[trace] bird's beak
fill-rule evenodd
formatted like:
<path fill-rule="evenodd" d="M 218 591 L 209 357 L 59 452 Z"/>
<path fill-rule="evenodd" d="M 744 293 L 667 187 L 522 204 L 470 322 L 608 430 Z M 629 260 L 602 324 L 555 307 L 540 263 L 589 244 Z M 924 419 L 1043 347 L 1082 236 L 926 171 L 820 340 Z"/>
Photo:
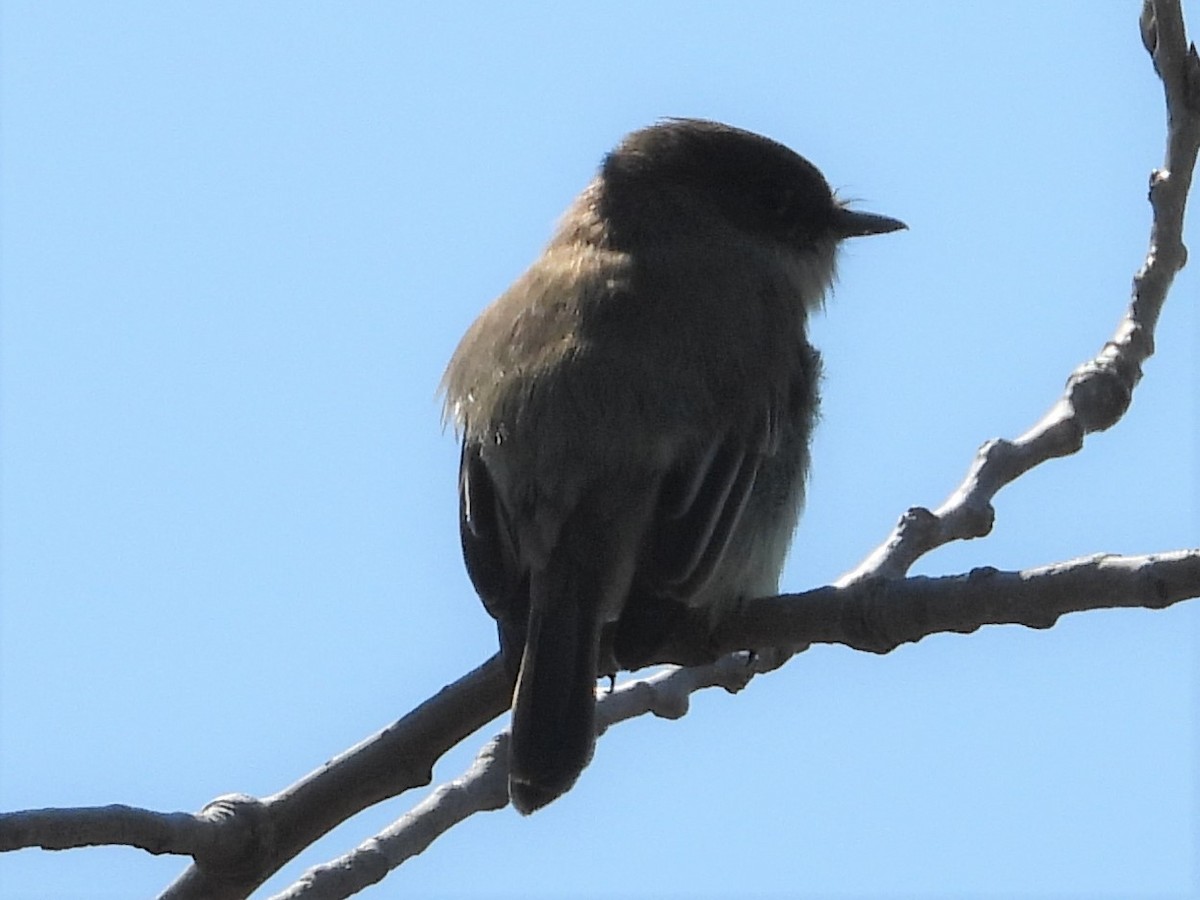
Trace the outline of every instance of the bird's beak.
<path fill-rule="evenodd" d="M 836 210 L 833 230 L 840 239 L 888 233 L 906 229 L 907 225 L 899 220 L 881 215 L 847 209 L 843 207 Z"/>

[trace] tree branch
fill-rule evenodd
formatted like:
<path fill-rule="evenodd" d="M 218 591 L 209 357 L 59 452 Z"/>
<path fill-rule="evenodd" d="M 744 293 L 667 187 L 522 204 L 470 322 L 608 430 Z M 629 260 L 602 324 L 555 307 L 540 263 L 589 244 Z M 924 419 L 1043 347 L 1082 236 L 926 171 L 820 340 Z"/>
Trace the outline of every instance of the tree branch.
<path fill-rule="evenodd" d="M 32 847 L 59 849 L 107 844 L 135 846 L 153 853 L 191 855 L 197 862 L 160 896 L 167 898 L 204 898 L 210 900 L 245 897 L 300 851 L 339 824 L 371 805 L 432 781 L 432 766 L 445 752 L 508 708 L 512 685 L 497 655 L 430 698 L 397 722 L 330 761 L 280 793 L 260 800 L 244 795 L 230 795 L 213 800 L 199 813 L 159 813 L 127 807 L 32 810 L 0 814 L 0 851 Z"/>
<path fill-rule="evenodd" d="M 996 518 L 991 500 L 1005 486 L 1031 469 L 1051 459 L 1080 451 L 1086 435 L 1112 427 L 1128 409 L 1144 363 L 1154 352 L 1154 329 L 1174 277 L 1186 263 L 1187 254 L 1182 239 L 1185 210 L 1200 142 L 1200 60 L 1186 36 L 1179 0 L 1145 0 L 1140 21 L 1143 41 L 1163 82 L 1167 111 L 1168 134 L 1164 165 L 1151 173 L 1149 197 L 1153 214 L 1149 248 L 1144 264 L 1134 277 L 1131 303 L 1111 338 L 1094 358 L 1078 367 L 1067 380 L 1064 394 L 1035 425 L 1015 440 L 995 439 L 982 446 L 963 481 L 935 511 L 915 506 L 902 517 L 888 537 L 866 560 L 836 583 L 849 584 L 871 577 L 903 577 L 919 557 L 948 542 L 987 536 Z"/>
<path fill-rule="evenodd" d="M 798 595 L 785 595 L 755 601 L 721 624 L 715 637 L 721 649 L 749 648 L 782 639 L 792 644 L 829 643 L 881 654 L 936 633 L 972 633 L 984 625 L 1010 624 L 1042 629 L 1052 627 L 1064 613 L 1107 608 L 1163 608 L 1200 595 L 1200 548 L 1138 557 L 1099 555 L 1019 572 L 1003 572 L 987 566 L 954 576 L 860 580 L 845 588 L 825 588 Z"/>
<path fill-rule="evenodd" d="M 1163 81 L 1169 121 L 1165 165 L 1151 174 L 1152 221 L 1149 251 L 1133 282 L 1132 300 L 1113 336 L 1094 358 L 1077 368 L 1068 379 L 1064 394 L 1034 426 L 1015 440 L 996 439 L 982 446 L 962 483 L 938 509 L 911 508 L 875 552 L 833 586 L 810 593 L 755 600 L 720 624 L 713 637 L 717 650 L 793 645 L 754 656 L 748 666 L 735 653 L 710 666 L 680 669 L 625 685 L 599 703 L 601 729 L 611 723 L 605 711 L 630 693 L 639 692 L 646 698 L 646 710 L 676 718 L 686 712 L 690 692 L 710 684 L 707 677 L 739 665 L 741 685 L 758 672 L 777 667 L 813 642 L 839 643 L 880 654 L 938 631 L 969 633 L 986 624 L 1010 623 L 1048 629 L 1065 612 L 1106 607 L 1139 606 L 1159 608 L 1200 593 L 1200 550 L 1129 559 L 1101 556 L 1019 574 L 982 568 L 953 578 L 903 578 L 916 560 L 945 542 L 988 535 L 996 517 L 992 499 L 1006 485 L 1045 461 L 1079 451 L 1087 434 L 1109 428 L 1125 414 L 1154 345 L 1153 331 L 1175 275 L 1187 261 L 1182 238 L 1184 213 L 1200 140 L 1200 62 L 1186 35 L 1178 0 L 1145 0 L 1140 22 L 1143 40 Z M 441 796 L 478 797 L 482 810 L 502 801 L 507 738 L 501 734 L 482 751 L 471 771 L 434 795 L 361 849 L 309 873 L 282 897 L 344 897 L 379 879 L 432 840 L 423 824 L 444 820 L 437 806 Z M 359 864 L 371 877 L 355 881 Z M 454 822 L 468 814 L 457 803 Z M 480 783 L 477 794 L 466 782 L 473 778 Z M 360 863 L 359 853 L 370 854 L 371 864 Z"/>
<path fill-rule="evenodd" d="M 1146 0 L 1140 21 L 1142 39 L 1165 86 L 1168 128 L 1165 162 L 1149 180 L 1153 219 L 1147 258 L 1133 280 L 1132 303 L 1101 352 L 1070 375 L 1063 395 L 1033 427 L 1015 440 L 991 440 L 980 449 L 964 480 L 936 510 L 913 507 L 865 561 L 829 588 L 748 602 L 718 625 L 708 649 L 727 653 L 711 665 L 670 669 L 624 683 L 598 701 L 600 729 L 647 712 L 670 719 L 686 714 L 692 692 L 717 685 L 734 692 L 813 643 L 837 643 L 878 654 L 940 632 L 970 633 L 985 624 L 1015 624 L 1047 629 L 1065 612 L 1112 607 L 1160 608 L 1200 595 L 1200 549 L 1147 557 L 1097 556 L 1019 573 L 986 568 L 943 578 L 904 578 L 915 560 L 943 543 L 987 535 L 996 516 L 991 502 L 1001 488 L 1044 461 L 1079 451 L 1087 434 L 1112 427 L 1124 414 L 1154 346 L 1154 329 L 1173 278 L 1187 260 L 1182 238 L 1185 208 L 1200 141 L 1200 59 L 1187 41 L 1178 0 Z M 446 751 L 508 708 L 512 682 L 495 656 L 388 727 L 282 791 L 261 801 L 241 794 L 217 798 L 199 813 L 158 813 L 121 806 L 86 809 L 34 810 L 0 815 L 0 851 L 32 846 L 50 849 L 107 844 L 135 845 L 152 853 L 187 853 L 196 861 L 161 897 L 215 900 L 245 897 L 310 843 L 361 810 L 431 780 L 432 766 Z M 346 856 L 310 871 L 281 897 L 345 897 L 378 880 L 467 816 L 506 805 L 507 736 L 504 732 L 486 744 L 468 773 L 438 789 L 385 831 Z"/>
<path fill-rule="evenodd" d="M 838 644 L 881 654 L 935 633 L 972 633 L 984 624 L 1010 624 L 1049 629 L 1065 613 L 1104 608 L 1141 607 L 1157 610 L 1200 595 L 1200 549 L 1160 555 L 1135 557 L 1100 555 L 1020 572 L 1004 572 L 988 567 L 949 577 L 861 580 L 849 587 L 827 587 L 803 593 L 756 600 L 721 624 L 716 636 L 723 649 L 769 646 L 780 641 L 805 647 L 815 643 Z M 271 900 L 342 900 L 383 879 L 389 871 L 426 849 L 437 837 L 471 815 L 507 806 L 508 731 L 488 741 L 464 775 L 443 785 L 394 824 L 343 857 L 309 870 L 291 887 Z M 667 670 L 630 680 L 598 698 L 597 712 L 601 732 L 620 721 L 649 713 L 672 720 L 686 715 L 692 692 L 717 686 L 735 694 L 754 676 L 776 668 L 791 655 L 729 653 L 711 665 Z"/>

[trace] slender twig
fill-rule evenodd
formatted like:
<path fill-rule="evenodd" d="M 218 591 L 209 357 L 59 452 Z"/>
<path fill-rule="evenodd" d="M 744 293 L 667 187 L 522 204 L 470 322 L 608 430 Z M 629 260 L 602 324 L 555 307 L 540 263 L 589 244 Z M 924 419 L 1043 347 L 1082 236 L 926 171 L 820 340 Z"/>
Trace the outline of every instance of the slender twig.
<path fill-rule="evenodd" d="M 1150 192 L 1153 221 L 1146 260 L 1134 278 L 1132 301 L 1114 334 L 1097 355 L 1070 375 L 1064 395 L 1023 436 L 990 441 L 980 449 L 964 480 L 938 509 L 910 509 L 878 549 L 830 588 L 749 602 L 718 625 L 708 649 L 780 648 L 724 655 L 712 665 L 671 669 L 624 683 L 597 703 L 601 728 L 646 712 L 672 719 L 686 714 L 691 693 L 714 685 L 738 691 L 756 674 L 769 671 L 812 643 L 829 642 L 878 653 L 937 632 L 970 632 L 985 624 L 1007 623 L 1045 629 L 1067 611 L 1128 606 L 1159 608 L 1200 595 L 1200 550 L 1133 558 L 1101 556 L 1018 573 L 981 569 L 964 575 L 933 579 L 903 577 L 917 558 L 945 542 L 987 535 L 994 519 L 993 498 L 1003 487 L 1042 462 L 1079 451 L 1087 434 L 1109 428 L 1122 417 L 1154 347 L 1154 329 L 1173 278 L 1187 260 L 1182 238 L 1185 207 L 1200 142 L 1200 59 L 1187 41 L 1178 0 L 1146 0 L 1140 20 L 1142 38 L 1165 87 L 1168 129 L 1164 166 L 1151 173 Z M 261 800 L 239 794 L 218 798 L 197 814 L 159 813 L 127 807 L 25 811 L 0 815 L 0 850 L 36 846 L 53 849 L 122 843 L 152 852 L 189 854 L 197 861 L 160 896 L 174 900 L 244 898 L 315 839 L 368 806 L 430 781 L 433 764 L 444 752 L 507 709 L 512 680 L 495 657 L 388 727 L 279 793 Z M 309 872 L 281 897 L 345 897 L 380 878 L 468 815 L 506 805 L 507 734 L 501 734 L 485 745 L 470 772 L 438 789 L 385 831 L 345 857 Z"/>

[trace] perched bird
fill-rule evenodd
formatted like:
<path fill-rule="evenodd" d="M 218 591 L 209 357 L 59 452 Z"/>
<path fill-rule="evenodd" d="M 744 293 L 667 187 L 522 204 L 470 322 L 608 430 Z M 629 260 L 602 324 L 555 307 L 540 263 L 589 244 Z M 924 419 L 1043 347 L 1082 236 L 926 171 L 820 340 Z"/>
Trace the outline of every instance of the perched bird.
<path fill-rule="evenodd" d="M 467 569 L 487 611 L 497 620 L 503 656 L 515 677 L 509 791 L 514 806 L 526 815 L 568 791 L 594 752 L 596 676 L 648 664 L 669 641 L 697 646 L 720 616 L 743 599 L 774 594 L 801 506 L 818 395 L 819 357 L 806 338 L 806 316 L 819 307 L 834 278 L 837 247 L 844 238 L 902 230 L 899 220 L 848 209 L 813 165 L 786 147 L 759 135 L 707 120 L 673 119 L 633 132 L 605 157 L 597 175 L 570 206 L 541 257 L 468 328 L 443 377 L 446 414 L 463 436 L 459 486 L 461 538 Z"/>

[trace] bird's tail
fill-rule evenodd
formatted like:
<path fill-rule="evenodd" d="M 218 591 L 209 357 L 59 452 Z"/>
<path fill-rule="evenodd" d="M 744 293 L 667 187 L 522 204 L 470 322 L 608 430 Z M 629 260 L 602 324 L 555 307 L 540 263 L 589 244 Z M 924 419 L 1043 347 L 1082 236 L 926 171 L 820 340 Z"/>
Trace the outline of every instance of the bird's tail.
<path fill-rule="evenodd" d="M 646 512 L 641 495 L 631 508 L 615 509 L 611 496 L 594 504 L 583 502 L 566 523 L 544 569 L 530 573 L 530 620 L 513 705 L 509 790 L 513 805 L 523 814 L 531 813 L 569 790 L 591 758 L 595 740 L 595 692 L 602 625 L 617 618 L 627 596 L 636 564 L 636 549 L 641 541 Z"/>
<path fill-rule="evenodd" d="M 595 689 L 600 625 L 594 613 L 565 593 L 550 603 L 532 603 L 528 634 L 514 698 L 510 774 L 510 796 L 516 809 L 526 815 L 552 801 L 570 788 L 590 760 L 595 738 Z"/>

